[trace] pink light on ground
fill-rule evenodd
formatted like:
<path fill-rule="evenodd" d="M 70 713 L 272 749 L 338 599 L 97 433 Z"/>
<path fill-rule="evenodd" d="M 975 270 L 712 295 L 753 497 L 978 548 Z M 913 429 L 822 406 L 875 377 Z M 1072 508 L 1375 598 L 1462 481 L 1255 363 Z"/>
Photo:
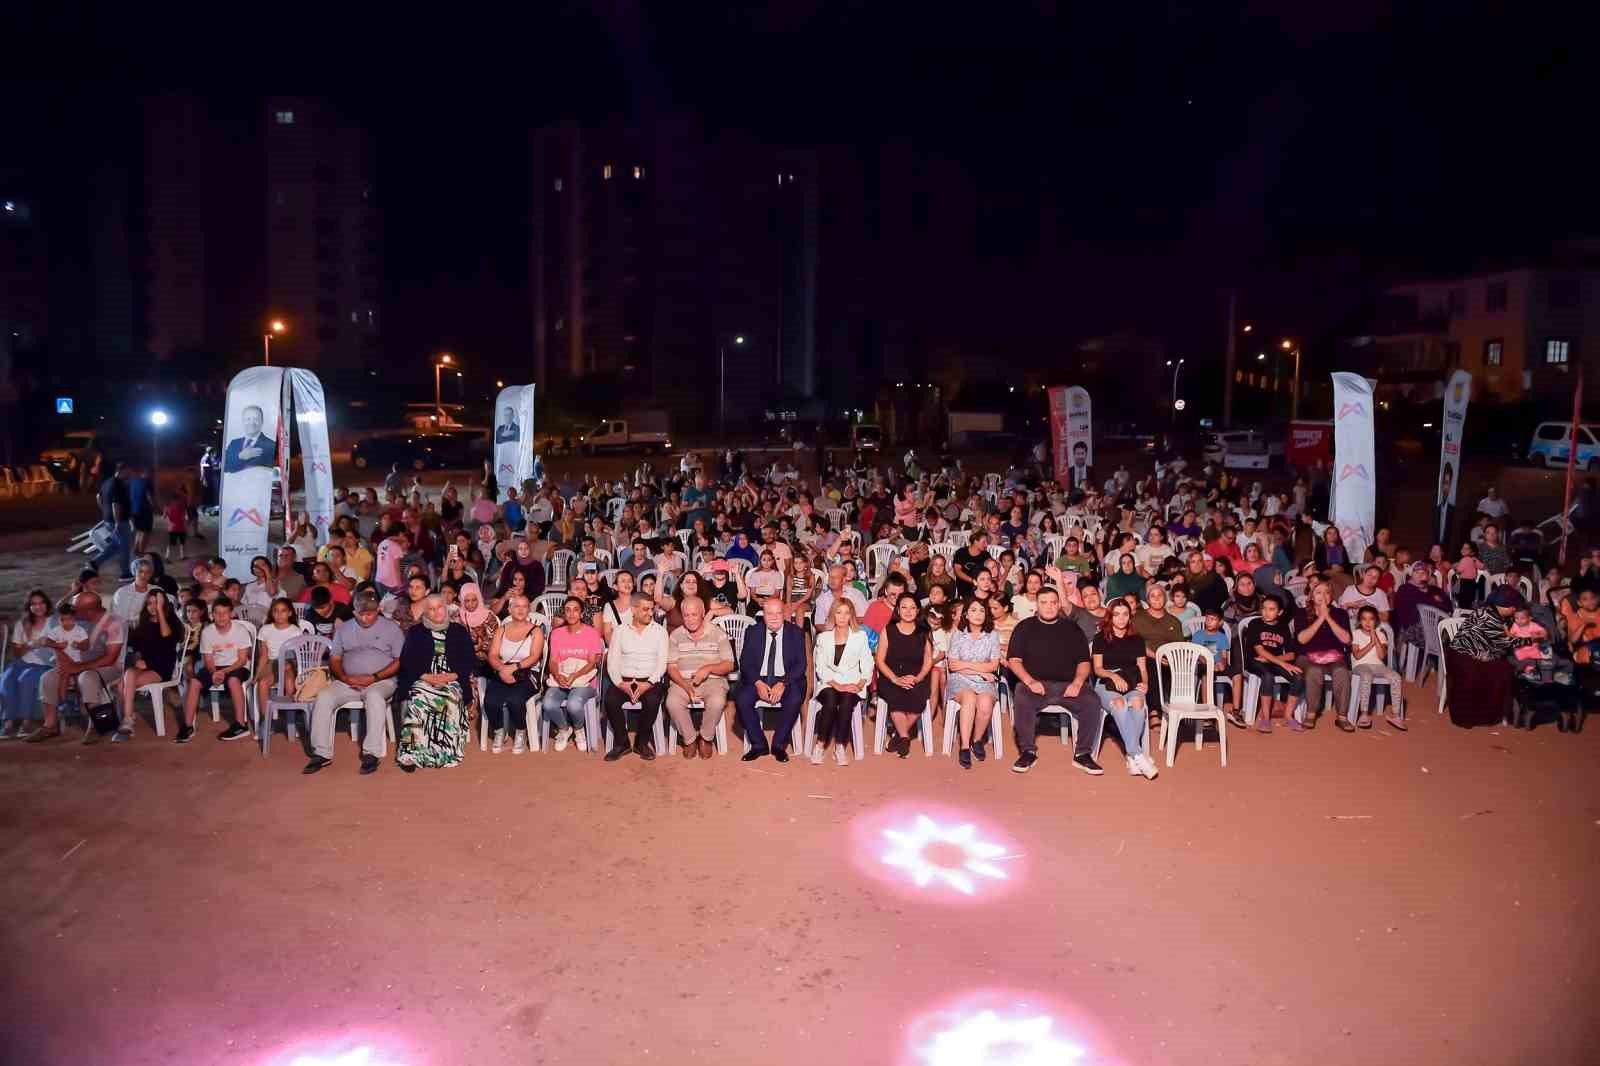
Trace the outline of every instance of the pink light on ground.
<path fill-rule="evenodd" d="M 260 1066 L 420 1066 L 421 1060 L 403 1049 L 395 1040 L 383 1034 L 346 1034 L 343 1038 L 321 1039 L 298 1042 L 288 1048 L 275 1053 L 261 1062 Z"/>
<path fill-rule="evenodd" d="M 852 826 L 853 861 L 860 871 L 906 897 L 935 902 L 976 902 L 989 900 L 1016 888 L 1025 875 L 1024 856 L 1007 834 L 968 813 L 920 801 L 898 802 L 858 818 Z"/>
<path fill-rule="evenodd" d="M 899 1059 L 900 1066 L 1115 1066 L 1116 1061 L 1091 1020 L 1040 997 L 993 988 L 968 994 L 916 1017 L 906 1028 L 906 1042 Z"/>

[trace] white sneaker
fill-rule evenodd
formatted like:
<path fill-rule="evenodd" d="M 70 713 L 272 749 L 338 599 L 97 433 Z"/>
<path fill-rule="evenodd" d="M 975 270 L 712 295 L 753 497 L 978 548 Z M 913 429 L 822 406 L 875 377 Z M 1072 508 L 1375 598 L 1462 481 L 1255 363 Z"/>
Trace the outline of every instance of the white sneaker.
<path fill-rule="evenodd" d="M 1148 753 L 1141 753 L 1138 758 L 1140 764 L 1139 769 L 1143 776 L 1151 780 L 1155 779 L 1158 775 L 1159 771 L 1155 762 Z"/>
<path fill-rule="evenodd" d="M 814 765 L 820 765 L 825 760 L 825 747 L 821 742 L 815 742 L 810 755 L 810 762 Z"/>
<path fill-rule="evenodd" d="M 553 741 L 553 751 L 560 752 L 565 750 L 572 735 L 573 731 L 571 727 L 562 727 L 557 731 Z"/>
<path fill-rule="evenodd" d="M 516 730 L 513 743 L 513 754 L 525 754 L 528 750 L 528 736 L 526 730 Z"/>
<path fill-rule="evenodd" d="M 1142 772 L 1137 756 L 1125 756 L 1125 762 L 1127 771 L 1130 776 L 1139 776 Z"/>
<path fill-rule="evenodd" d="M 575 729 L 573 731 L 576 748 L 580 752 L 586 752 L 588 748 L 586 737 L 586 731 Z"/>
<path fill-rule="evenodd" d="M 847 766 L 849 759 L 845 745 L 841 743 L 835 743 L 834 748 L 836 763 L 841 767 Z"/>
<path fill-rule="evenodd" d="M 502 753 L 504 747 L 505 735 L 505 730 L 496 730 L 492 733 L 491 748 L 491 752 L 495 754 Z"/>

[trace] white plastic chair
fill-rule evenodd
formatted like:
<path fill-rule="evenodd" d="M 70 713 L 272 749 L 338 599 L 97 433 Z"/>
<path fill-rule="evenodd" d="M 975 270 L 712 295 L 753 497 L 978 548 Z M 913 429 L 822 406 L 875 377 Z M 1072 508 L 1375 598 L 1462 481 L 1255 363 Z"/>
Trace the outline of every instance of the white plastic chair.
<path fill-rule="evenodd" d="M 285 689 L 285 663 L 293 658 L 296 680 L 306 676 L 313 670 L 325 666 L 331 649 L 331 641 L 323 637 L 307 634 L 288 639 L 280 648 L 276 663 L 276 677 L 258 724 L 259 741 L 262 755 L 266 756 L 269 751 L 273 722 L 280 711 L 285 712 L 286 733 L 290 740 L 297 739 L 291 713 L 299 710 L 306 718 L 308 732 L 310 725 L 309 716 L 315 700 L 295 700 L 292 693 Z M 355 733 L 355 716 L 351 716 L 352 737 Z"/>
<path fill-rule="evenodd" d="M 135 705 L 139 695 L 146 696 L 151 702 L 154 727 L 157 737 L 166 737 L 164 697 L 167 690 L 176 688 L 181 698 L 185 682 L 185 671 L 186 663 L 182 654 L 182 649 L 187 646 L 193 634 L 193 627 L 185 625 L 184 636 L 178 646 L 179 652 L 171 679 L 142 686 L 135 690 Z M 0 667 L 3 667 L 3 653 L 0 653 Z"/>
<path fill-rule="evenodd" d="M 1214 703 L 1214 674 L 1210 655 L 1202 646 L 1186 642 L 1171 642 L 1158 647 L 1156 652 L 1157 678 L 1163 702 L 1160 742 L 1166 751 L 1166 765 L 1173 766 L 1180 724 L 1185 720 L 1196 721 L 1196 751 L 1203 749 L 1204 723 L 1213 720 L 1218 727 L 1221 750 L 1221 764 L 1227 766 L 1227 723 L 1222 709 Z M 1167 665 L 1171 678 L 1170 687 L 1160 667 Z"/>
<path fill-rule="evenodd" d="M 676 530 L 674 535 L 679 542 L 682 550 L 686 555 L 690 553 L 690 547 L 694 531 L 690 528 Z"/>
<path fill-rule="evenodd" d="M 954 556 L 959 548 L 953 543 L 946 542 L 931 545 L 929 549 L 931 554 L 941 556 L 946 560 L 947 564 L 953 564 Z"/>
<path fill-rule="evenodd" d="M 570 588 L 577 557 L 576 552 L 563 548 L 552 552 L 546 563 L 548 588 L 565 590 Z"/>
<path fill-rule="evenodd" d="M 541 593 L 534 605 L 534 612 L 548 619 L 562 617 L 563 607 L 570 594 L 565 590 Z"/>
<path fill-rule="evenodd" d="M 1420 685 L 1428 669 L 1428 658 L 1433 657 L 1436 667 L 1442 663 L 1443 651 L 1438 638 L 1439 624 L 1450 616 L 1442 610 L 1427 604 L 1418 605 L 1420 627 L 1424 642 L 1420 654 L 1415 645 L 1407 645 L 1405 653 L 1405 672 L 1407 679 Z"/>
<path fill-rule="evenodd" d="M 899 553 L 899 548 L 889 542 L 878 542 L 868 547 L 866 556 L 867 566 L 866 581 L 875 588 L 886 577 L 889 565 Z"/>
<path fill-rule="evenodd" d="M 857 761 L 863 760 L 865 751 L 863 717 L 866 697 L 855 702 L 851 722 L 853 755 Z M 803 752 L 808 758 L 816 739 L 816 719 L 820 711 L 820 702 L 814 696 L 807 704 L 803 717 Z"/>
<path fill-rule="evenodd" d="M 942 756 L 949 756 L 957 740 L 959 728 L 959 701 L 952 699 L 945 701 L 945 720 L 941 750 Z M 990 731 L 990 742 L 996 760 L 1002 758 L 1004 753 L 1002 720 L 1003 716 L 1003 703 L 998 692 L 991 714 Z"/>
<path fill-rule="evenodd" d="M 1456 618 L 1443 618 L 1438 623 L 1436 637 L 1441 649 L 1438 656 L 1439 670 L 1439 678 L 1437 710 L 1439 714 L 1445 713 L 1447 702 L 1447 684 L 1448 680 L 1446 660 L 1442 648 L 1457 635 L 1462 620 Z"/>
<path fill-rule="evenodd" d="M 886 701 L 880 697 L 876 699 L 877 710 L 873 754 L 878 755 L 883 754 L 888 736 L 888 717 L 889 713 Z M 920 729 L 921 741 L 926 758 L 933 755 L 934 745 L 932 733 L 932 715 L 931 702 L 926 701 L 920 716 Z"/>

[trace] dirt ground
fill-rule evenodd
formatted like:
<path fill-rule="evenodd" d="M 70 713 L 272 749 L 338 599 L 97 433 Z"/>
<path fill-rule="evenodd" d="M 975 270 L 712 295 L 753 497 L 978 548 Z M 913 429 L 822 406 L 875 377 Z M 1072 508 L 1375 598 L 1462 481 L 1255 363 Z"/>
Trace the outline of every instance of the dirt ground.
<path fill-rule="evenodd" d="M 630 759 L 612 766 L 580 754 L 470 755 L 458 769 L 360 778 L 347 733 L 332 768 L 306 780 L 301 752 L 280 737 L 267 761 L 249 744 L 158 742 L 145 724 L 132 746 L 0 746 L 0 1064 L 242 1064 L 324 1063 L 725 1064 L 1069 1062 L 1138 1064 L 1593 1063 L 1597 942 L 1589 916 L 1600 845 L 1599 725 L 1579 735 L 1455 729 L 1433 713 L 1432 686 L 1410 689 L 1411 732 L 1255 736 L 1230 730 L 1229 767 L 1189 744 L 1155 783 L 1125 777 L 1114 738 L 1103 748 L 1107 777 L 1084 778 L 1052 739 L 1034 773 L 1020 778 L 992 760 L 965 774 L 949 759 L 873 757 L 852 766 Z M 947 828 L 968 824 L 1003 850 L 969 897 L 883 862 L 893 832 L 914 832 L 921 813 Z M 0 539 L 0 604 L 37 582 L 59 590 L 78 567 L 55 528 Z M 987 1056 L 940 1030 L 1043 1017 L 1086 1054 L 1023 1059 L 1018 1027 Z M 948 843 L 922 852 L 935 875 L 960 857 Z"/>
<path fill-rule="evenodd" d="M 1410 733 L 1230 735 L 1229 766 L 1188 744 L 1154 783 L 1124 776 L 1113 739 L 1106 742 L 1107 777 L 1083 777 L 1051 739 L 1027 778 L 990 761 L 965 774 L 949 759 L 875 757 L 846 767 L 667 758 L 610 765 L 581 754 L 470 755 L 459 769 L 359 776 L 347 733 L 329 770 L 306 780 L 299 751 L 281 739 L 265 761 L 250 744 L 174 746 L 144 728 L 130 747 L 0 744 L 0 960 L 0 1062 L 38 1064 L 289 1063 L 301 1052 L 376 1048 L 375 1063 L 726 1064 L 1069 1062 L 1142 1064 L 1593 1063 L 1597 953 L 1591 913 L 1600 827 L 1600 787 L 1592 770 L 1600 733 L 1459 731 L 1434 714 L 1429 691 L 1413 689 Z M 886 828 L 909 829 L 924 811 L 946 826 L 969 822 L 1006 849 L 970 900 L 882 864 Z M 950 1005 L 1051 1017 L 1087 1054 L 1028 1060 L 951 1051 L 934 1036 Z M 954 861 L 938 844 L 924 853 L 936 865 Z"/>

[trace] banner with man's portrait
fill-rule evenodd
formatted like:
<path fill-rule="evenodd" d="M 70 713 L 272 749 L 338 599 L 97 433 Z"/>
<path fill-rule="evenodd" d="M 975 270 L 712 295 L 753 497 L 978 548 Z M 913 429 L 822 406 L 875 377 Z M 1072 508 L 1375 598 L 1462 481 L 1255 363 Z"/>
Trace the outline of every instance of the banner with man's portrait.
<path fill-rule="evenodd" d="M 528 385 L 504 387 L 496 397 L 493 436 L 493 470 L 498 489 L 497 502 L 505 502 L 508 488 L 517 488 L 520 492 L 523 481 L 532 476 L 534 455 L 534 407 L 535 385 Z"/>
<path fill-rule="evenodd" d="M 250 581 L 250 561 L 254 556 L 267 554 L 272 494 L 277 463 L 283 376 L 283 368 L 262 366 L 244 369 L 231 380 L 227 393 L 223 440 L 223 454 L 218 535 L 221 557 L 225 560 L 229 576 Z"/>

